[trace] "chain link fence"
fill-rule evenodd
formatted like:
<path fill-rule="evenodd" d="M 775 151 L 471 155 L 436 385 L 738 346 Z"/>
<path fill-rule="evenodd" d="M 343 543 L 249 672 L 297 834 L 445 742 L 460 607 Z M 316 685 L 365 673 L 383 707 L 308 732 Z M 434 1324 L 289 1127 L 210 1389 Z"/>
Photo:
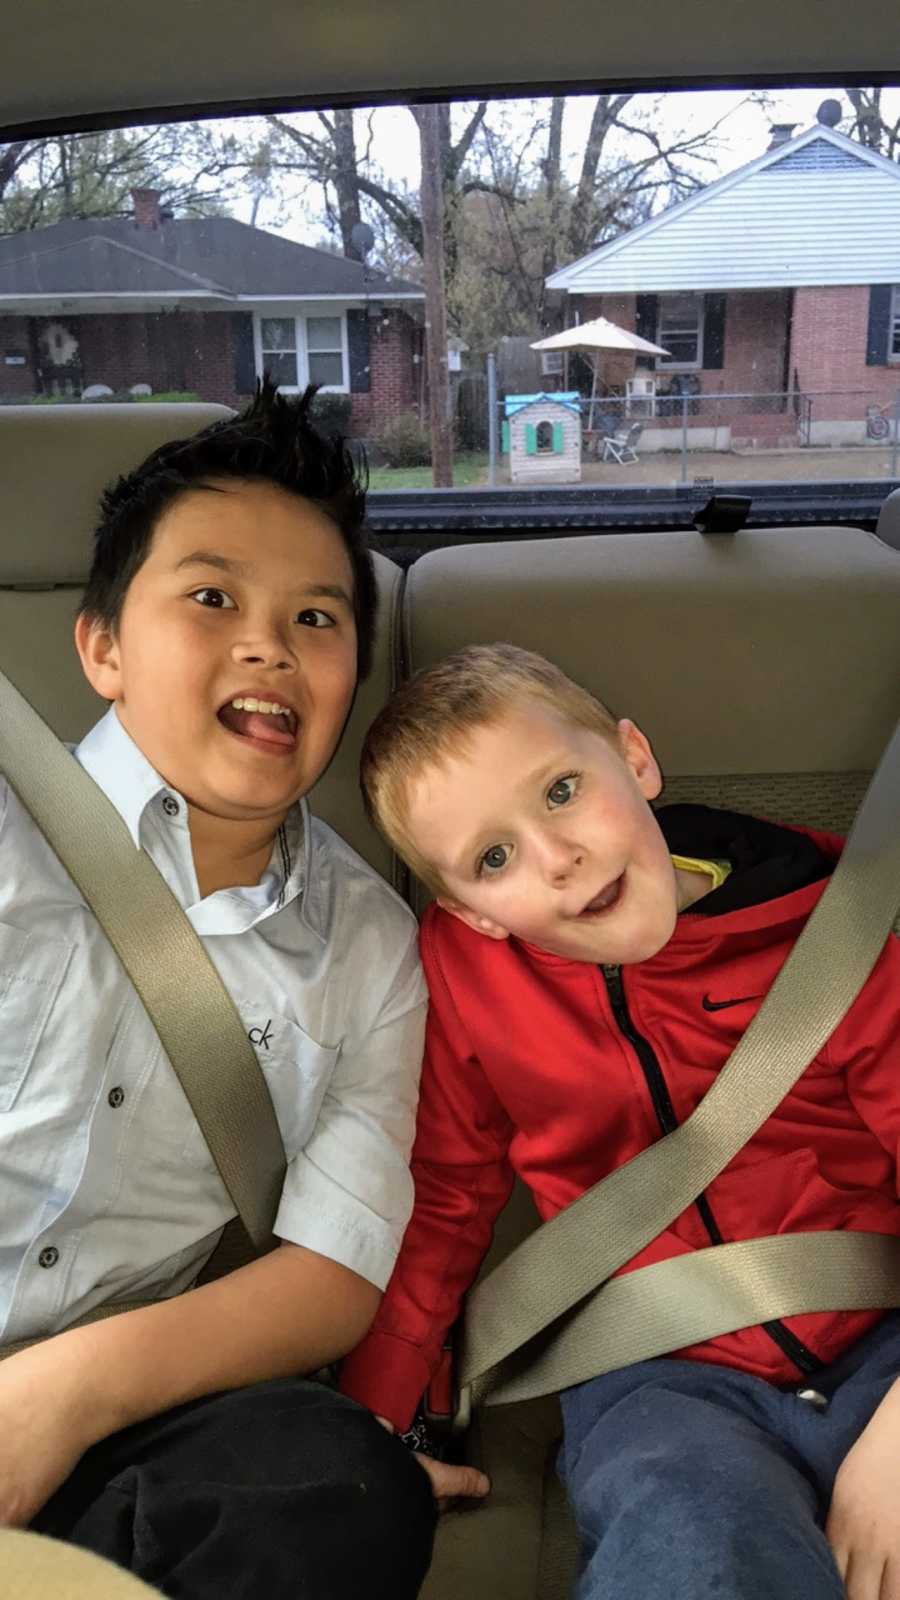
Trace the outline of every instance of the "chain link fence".
<path fill-rule="evenodd" d="M 597 464 L 630 469 L 630 476 L 638 476 L 663 454 L 683 483 L 693 476 L 697 458 L 749 456 L 879 448 L 888 451 L 890 476 L 896 479 L 900 441 L 900 387 L 890 396 L 871 388 L 819 391 L 724 392 L 704 393 L 691 373 L 671 378 L 666 392 L 565 396 L 565 406 L 580 415 L 580 456 L 582 469 Z M 497 439 L 489 465 L 490 482 L 505 482 L 509 471 L 511 407 L 505 399 L 496 400 L 497 431 L 487 428 L 488 439 Z M 516 402 L 519 417 L 533 414 L 534 420 L 518 426 L 539 428 L 538 406 L 523 409 L 521 395 Z M 536 431 L 525 449 L 540 456 Z M 546 450 L 552 449 L 552 429 L 543 435 Z M 489 382 L 486 393 L 489 424 L 491 401 Z M 722 459 L 721 476 L 728 477 L 727 463 Z M 804 467 L 798 462 L 797 477 L 804 476 Z M 671 458 L 680 457 L 680 471 Z"/>

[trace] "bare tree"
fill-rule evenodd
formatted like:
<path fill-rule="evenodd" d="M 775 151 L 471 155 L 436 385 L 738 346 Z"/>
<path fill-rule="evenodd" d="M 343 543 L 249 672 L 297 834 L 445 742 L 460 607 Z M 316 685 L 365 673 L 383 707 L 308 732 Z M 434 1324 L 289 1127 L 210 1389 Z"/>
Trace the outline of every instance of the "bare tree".
<path fill-rule="evenodd" d="M 425 337 L 428 380 L 433 487 L 453 487 L 452 427 L 450 418 L 444 247 L 445 223 L 444 213 L 443 124 L 445 107 L 430 104 L 414 108 L 413 113 L 419 129 L 421 157 L 421 214 L 425 287 Z"/>
<path fill-rule="evenodd" d="M 294 119 L 274 115 L 266 120 L 274 136 L 270 170 L 295 175 L 323 188 L 327 215 L 338 222 L 344 254 L 354 254 L 347 219 L 359 220 L 364 198 L 380 211 L 403 241 L 422 259 L 424 244 L 419 196 L 380 175 L 371 162 L 374 111 L 367 113 L 366 151 L 358 151 L 352 111 L 333 112 L 330 117 L 318 112 L 318 130 L 307 115 Z M 491 186 L 484 176 L 467 168 L 470 154 L 487 112 L 488 102 L 480 101 L 467 115 L 463 126 L 454 140 L 449 105 L 440 105 L 437 115 L 437 134 L 444 217 L 444 242 L 447 274 L 452 279 L 456 263 L 454 223 L 459 201 L 469 193 Z M 417 121 L 417 108 L 410 108 L 411 115 Z"/>
<path fill-rule="evenodd" d="M 848 133 L 865 146 L 895 161 L 900 160 L 900 114 L 895 118 L 888 112 L 883 98 L 884 90 L 880 87 L 856 88 L 845 90 L 853 111 L 853 121 Z"/>
<path fill-rule="evenodd" d="M 228 158 L 235 150 L 234 136 L 222 136 L 207 124 L 186 124 L 55 136 L 0 147 L 0 234 L 27 231 L 60 221 L 128 216 L 132 209 L 131 188 L 144 187 L 159 188 L 164 203 L 182 215 L 219 214 L 245 185 L 253 151 L 243 153 L 242 173 L 226 177 Z"/>

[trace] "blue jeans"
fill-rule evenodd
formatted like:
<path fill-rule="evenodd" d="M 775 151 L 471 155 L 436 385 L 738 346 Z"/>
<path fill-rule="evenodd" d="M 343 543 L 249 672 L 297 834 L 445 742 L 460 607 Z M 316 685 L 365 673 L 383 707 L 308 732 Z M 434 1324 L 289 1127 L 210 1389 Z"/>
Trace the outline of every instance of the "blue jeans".
<path fill-rule="evenodd" d="M 559 1468 L 577 1519 L 581 1540 L 581 1568 L 573 1600 L 826 1600 L 843 1600 L 845 1591 L 823 1531 L 837 1469 L 900 1372 L 900 1314 L 892 1313 L 840 1360 L 790 1390 L 778 1389 L 759 1379 L 709 1364 L 661 1358 L 641 1363 L 572 1388 L 562 1395 L 564 1438 Z M 812 1387 L 828 1402 L 818 1408 L 796 1391 Z"/>

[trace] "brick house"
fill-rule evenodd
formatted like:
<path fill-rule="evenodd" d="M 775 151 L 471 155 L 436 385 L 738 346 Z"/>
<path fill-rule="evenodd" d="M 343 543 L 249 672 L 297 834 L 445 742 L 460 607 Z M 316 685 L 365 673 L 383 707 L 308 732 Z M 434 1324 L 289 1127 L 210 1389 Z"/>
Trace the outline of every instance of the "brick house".
<path fill-rule="evenodd" d="M 893 407 L 900 384 L 900 166 L 818 122 L 794 138 L 789 127 L 776 128 L 767 153 L 547 278 L 548 288 L 566 293 L 568 323 L 604 316 L 669 349 L 670 356 L 655 361 L 658 401 L 646 422 L 645 443 L 663 445 L 665 431 L 680 426 L 681 400 L 664 396 L 689 393 L 690 425 L 698 445 L 714 442 L 701 436 L 718 424 L 717 446 L 863 443 L 866 439 L 865 406 L 870 403 Z M 618 358 L 605 361 L 603 377 L 614 392 L 633 374 L 633 360 Z"/>
<path fill-rule="evenodd" d="M 16 401 L 44 394 L 77 396 L 99 384 L 121 396 L 139 384 L 158 392 L 193 392 L 203 399 L 236 405 L 249 395 L 264 368 L 289 392 L 315 381 L 327 391 L 352 395 L 352 430 L 363 435 L 379 420 L 418 403 L 422 368 L 419 311 L 425 297 L 418 285 L 384 276 L 354 260 L 289 241 L 230 218 L 176 219 L 161 208 L 157 191 L 135 190 L 133 218 L 63 222 L 40 230 L 0 238 L 0 400 Z"/>

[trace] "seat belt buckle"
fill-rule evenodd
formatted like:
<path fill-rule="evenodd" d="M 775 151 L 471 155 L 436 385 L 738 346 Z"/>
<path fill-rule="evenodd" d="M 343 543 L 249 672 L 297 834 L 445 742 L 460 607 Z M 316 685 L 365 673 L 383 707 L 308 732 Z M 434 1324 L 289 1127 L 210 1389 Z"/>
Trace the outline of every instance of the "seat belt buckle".
<path fill-rule="evenodd" d="M 428 1430 L 441 1437 L 456 1437 L 466 1432 L 470 1426 L 472 1411 L 470 1386 L 457 1389 L 454 1379 L 453 1346 L 447 1343 L 443 1350 L 440 1364 L 433 1376 L 423 1399 L 422 1408 Z"/>

